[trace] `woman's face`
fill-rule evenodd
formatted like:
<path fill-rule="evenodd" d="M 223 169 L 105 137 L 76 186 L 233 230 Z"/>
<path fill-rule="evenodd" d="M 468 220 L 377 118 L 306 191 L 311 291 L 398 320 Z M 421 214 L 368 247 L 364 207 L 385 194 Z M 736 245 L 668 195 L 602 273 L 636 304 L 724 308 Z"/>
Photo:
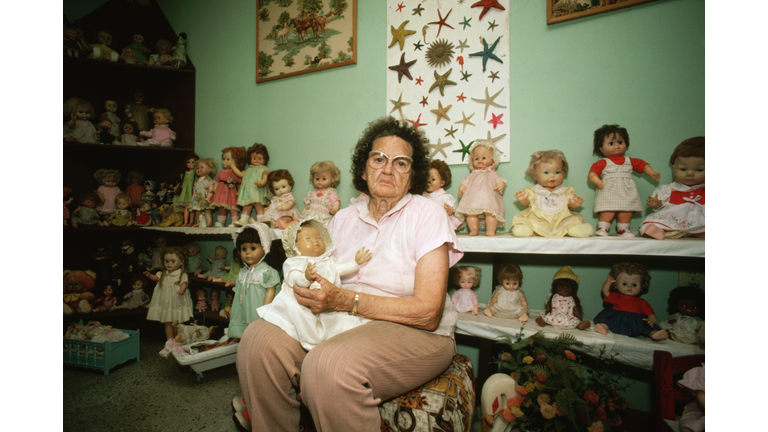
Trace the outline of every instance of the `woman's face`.
<path fill-rule="evenodd" d="M 370 194 L 374 198 L 385 198 L 398 200 L 407 194 L 411 184 L 411 172 L 402 173 L 396 170 L 392 165 L 395 158 L 399 156 L 403 156 L 412 157 L 413 153 L 410 145 L 404 140 L 395 136 L 379 137 L 374 143 L 372 151 L 377 152 L 381 152 L 387 155 L 389 160 L 382 168 L 376 169 L 371 167 L 370 163 L 366 165 L 366 168 L 362 178 L 367 182 Z"/>
<path fill-rule="evenodd" d="M 436 168 L 430 168 L 430 175 L 428 181 L 427 188 L 427 192 L 433 192 L 441 188 L 445 185 L 445 181 L 444 181 Z"/>

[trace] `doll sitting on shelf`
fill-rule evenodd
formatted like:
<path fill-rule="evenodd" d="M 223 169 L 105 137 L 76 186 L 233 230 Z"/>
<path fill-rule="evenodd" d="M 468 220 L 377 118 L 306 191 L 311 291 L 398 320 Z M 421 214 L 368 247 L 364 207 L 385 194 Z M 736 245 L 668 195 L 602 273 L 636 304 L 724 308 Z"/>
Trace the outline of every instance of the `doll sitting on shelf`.
<path fill-rule="evenodd" d="M 704 310 L 705 298 L 704 293 L 701 289 L 694 286 L 678 286 L 670 292 L 668 300 L 668 311 L 670 314 L 666 321 L 660 322 L 659 326 L 667 332 L 672 340 L 688 344 L 692 344 L 697 343 L 697 334 L 704 323 Z"/>
<path fill-rule="evenodd" d="M 459 313 L 470 312 L 473 316 L 478 314 L 479 310 L 479 306 L 477 296 L 473 289 L 479 286 L 481 278 L 481 269 L 474 266 L 456 266 L 451 271 L 451 279 L 459 288 L 453 295 L 451 299 Z"/>
<path fill-rule="evenodd" d="M 213 260 L 209 255 L 206 259 L 211 265 L 211 269 L 203 274 L 204 268 L 200 269 L 195 272 L 195 276 L 212 281 L 216 278 L 220 278 L 226 275 L 230 268 L 226 261 L 226 259 L 228 252 L 226 248 L 222 246 L 218 246 L 215 248 Z"/>
<path fill-rule="evenodd" d="M 71 225 L 76 229 L 80 224 L 85 225 L 100 225 L 100 217 L 95 208 L 99 200 L 99 195 L 95 192 L 81 193 L 79 197 L 80 206 L 72 212 Z"/>
<path fill-rule="evenodd" d="M 64 124 L 63 131 L 63 136 L 64 140 L 95 144 L 99 142 L 99 138 L 93 123 L 91 123 L 90 118 L 95 117 L 95 111 L 89 103 L 81 99 L 75 98 L 69 98 L 63 105 L 64 116 L 70 119 Z"/>
<path fill-rule="evenodd" d="M 530 312 L 524 292 L 520 288 L 522 284 L 523 273 L 516 264 L 509 263 L 502 266 L 499 270 L 497 276 L 497 280 L 499 284 L 496 288 L 483 313 L 487 316 L 511 319 L 518 319 L 519 322 L 525 322 L 529 319 L 528 315 Z"/>
<path fill-rule="evenodd" d="M 149 139 L 143 141 L 138 145 L 148 146 L 173 147 L 173 143 L 176 139 L 176 133 L 168 127 L 174 121 L 174 117 L 168 109 L 162 108 L 158 108 L 154 110 L 153 119 L 154 127 L 149 131 L 140 131 L 139 136 Z"/>
<path fill-rule="evenodd" d="M 548 324 L 559 329 L 568 329 L 577 328 L 581 330 L 588 329 L 591 323 L 587 320 L 583 320 L 583 310 L 577 294 L 580 278 L 570 268 L 566 266 L 557 271 L 553 279 L 551 291 L 547 298 L 545 309 L 541 316 L 536 318 L 537 325 L 543 327 Z"/>
<path fill-rule="evenodd" d="M 270 190 L 274 195 L 271 199 L 271 204 L 265 211 L 263 215 L 258 218 L 261 222 L 268 223 L 273 228 L 284 229 L 291 225 L 299 222 L 300 215 L 296 207 L 296 201 L 294 196 L 291 191 L 295 183 L 289 171 L 284 169 L 280 169 L 269 173 L 267 182 Z"/>

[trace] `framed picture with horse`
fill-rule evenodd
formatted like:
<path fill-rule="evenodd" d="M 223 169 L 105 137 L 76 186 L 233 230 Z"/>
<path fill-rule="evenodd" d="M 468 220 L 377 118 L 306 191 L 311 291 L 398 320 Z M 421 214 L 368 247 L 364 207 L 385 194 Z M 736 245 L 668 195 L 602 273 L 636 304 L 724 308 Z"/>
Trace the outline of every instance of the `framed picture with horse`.
<path fill-rule="evenodd" d="M 357 63 L 357 0 L 275 0 L 269 1 L 257 0 L 257 54 L 256 83 L 259 83 Z"/>
<path fill-rule="evenodd" d="M 576 19 L 621 9 L 655 1 L 657 0 L 547 0 L 547 23 L 548 25 Z"/>

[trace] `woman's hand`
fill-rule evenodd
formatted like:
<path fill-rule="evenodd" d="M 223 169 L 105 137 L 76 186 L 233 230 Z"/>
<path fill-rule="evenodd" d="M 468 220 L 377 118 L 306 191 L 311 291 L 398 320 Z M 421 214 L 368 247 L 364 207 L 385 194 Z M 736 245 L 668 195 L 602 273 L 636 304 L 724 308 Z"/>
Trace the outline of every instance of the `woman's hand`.
<path fill-rule="evenodd" d="M 347 311 L 351 310 L 354 297 L 354 292 L 337 287 L 326 279 L 318 274 L 314 277 L 314 281 L 320 283 L 321 289 L 312 289 L 301 287 L 297 285 L 293 285 L 294 294 L 299 304 L 308 307 L 313 314 L 317 314 L 329 311 Z"/>

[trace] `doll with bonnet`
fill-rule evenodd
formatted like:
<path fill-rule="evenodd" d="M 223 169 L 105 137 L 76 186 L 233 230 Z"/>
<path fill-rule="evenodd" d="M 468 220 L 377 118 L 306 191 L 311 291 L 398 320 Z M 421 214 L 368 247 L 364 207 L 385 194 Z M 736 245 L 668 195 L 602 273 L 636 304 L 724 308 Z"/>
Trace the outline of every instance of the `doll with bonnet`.
<path fill-rule="evenodd" d="M 468 165 L 471 172 L 461 183 L 458 194 L 460 199 L 455 215 L 461 220 L 466 220 L 470 236 L 475 236 L 479 234 L 480 218 L 484 218 L 486 236 L 494 236 L 498 223 L 504 224 L 505 207 L 502 196 L 507 181 L 496 172 L 501 156 L 501 151 L 489 140 L 477 140 L 470 150 L 470 157 Z"/>
<path fill-rule="evenodd" d="M 285 278 L 280 292 L 272 303 L 258 308 L 258 312 L 261 317 L 283 329 L 286 333 L 301 343 L 304 349 L 309 350 L 323 341 L 335 335 L 370 321 L 363 317 L 351 315 L 347 312 L 328 312 L 316 315 L 307 307 L 298 304 L 292 286 L 308 287 L 312 289 L 320 289 L 320 284 L 314 280 L 317 273 L 337 286 L 341 285 L 340 277 L 357 272 L 371 257 L 370 251 L 363 247 L 357 252 L 353 261 L 341 264 L 331 255 L 335 247 L 335 240 L 328 228 L 317 219 L 308 218 L 283 230 L 282 242 L 287 258 L 283 265 L 283 274 Z"/>

